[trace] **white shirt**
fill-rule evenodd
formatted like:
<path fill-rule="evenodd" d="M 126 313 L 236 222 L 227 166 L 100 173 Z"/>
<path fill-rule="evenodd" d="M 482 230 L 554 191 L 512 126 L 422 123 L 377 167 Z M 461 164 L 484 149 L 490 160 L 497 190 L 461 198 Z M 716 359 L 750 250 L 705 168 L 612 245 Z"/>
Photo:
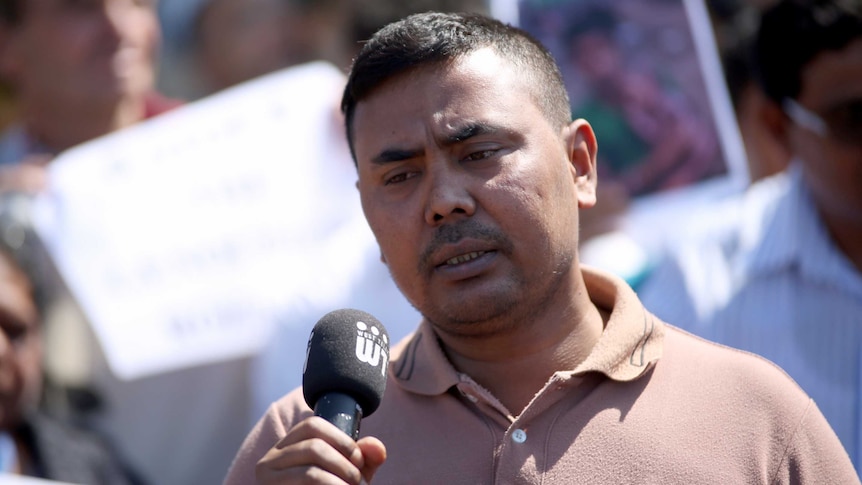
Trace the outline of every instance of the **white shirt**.
<path fill-rule="evenodd" d="M 858 471 L 862 462 L 862 303 L 862 275 L 834 244 L 816 211 L 797 165 L 793 164 L 786 172 L 755 184 L 745 193 L 721 204 L 713 212 L 696 216 L 724 222 L 693 238 L 688 238 L 668 249 L 668 256 L 638 292 L 645 306 L 665 321 L 714 341 L 762 355 L 782 367 L 816 402 L 842 442 Z"/>

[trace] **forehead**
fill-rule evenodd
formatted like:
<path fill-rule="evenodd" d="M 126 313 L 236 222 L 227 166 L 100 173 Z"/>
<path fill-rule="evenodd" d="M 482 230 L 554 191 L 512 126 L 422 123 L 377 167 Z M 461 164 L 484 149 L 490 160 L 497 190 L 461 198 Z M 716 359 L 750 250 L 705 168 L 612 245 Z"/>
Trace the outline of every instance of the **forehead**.
<path fill-rule="evenodd" d="M 536 123 L 536 118 L 544 119 L 526 79 L 512 63 L 502 58 L 492 48 L 484 48 L 448 63 L 423 66 L 399 75 L 383 83 L 366 98 L 357 103 L 353 123 L 354 142 L 358 159 L 364 153 L 374 150 L 377 143 L 405 138 L 411 141 L 417 136 L 427 136 L 430 132 L 441 134 L 459 129 L 464 122 L 492 122 L 496 125 L 513 127 L 528 122 Z"/>

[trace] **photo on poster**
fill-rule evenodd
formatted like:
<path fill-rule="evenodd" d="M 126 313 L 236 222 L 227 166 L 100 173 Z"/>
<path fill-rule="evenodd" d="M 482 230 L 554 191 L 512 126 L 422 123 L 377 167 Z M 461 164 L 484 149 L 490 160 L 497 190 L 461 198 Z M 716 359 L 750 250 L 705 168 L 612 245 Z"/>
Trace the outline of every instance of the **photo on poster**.
<path fill-rule="evenodd" d="M 703 25 L 693 25 L 692 7 L 703 3 L 678 0 L 521 0 L 517 2 L 518 25 L 547 46 L 559 64 L 570 95 L 573 118 L 585 118 L 592 126 L 599 142 L 598 173 L 605 193 L 622 194 L 632 201 L 719 181 L 744 179 L 744 160 L 739 160 L 739 143 L 726 133 L 737 129 L 732 121 L 721 126 L 730 109 L 715 88 L 724 89 L 720 68 L 711 74 L 705 71 L 703 37 L 696 39 L 696 34 L 711 33 L 708 18 L 703 9 Z"/>

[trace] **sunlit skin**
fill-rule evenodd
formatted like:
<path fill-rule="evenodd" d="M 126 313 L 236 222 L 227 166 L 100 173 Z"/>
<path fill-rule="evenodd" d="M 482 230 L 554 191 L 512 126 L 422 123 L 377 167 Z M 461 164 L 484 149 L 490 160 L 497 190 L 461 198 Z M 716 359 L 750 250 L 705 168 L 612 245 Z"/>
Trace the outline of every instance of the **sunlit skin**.
<path fill-rule="evenodd" d="M 395 281 L 403 293 L 435 327 L 453 364 L 493 392 L 516 415 L 557 369 L 572 368 L 586 356 L 603 329 L 602 315 L 588 298 L 578 264 L 578 208 L 589 208 L 595 203 L 595 136 L 586 121 L 578 120 L 566 126 L 553 126 L 532 100 L 529 86 L 511 65 L 489 49 L 481 49 L 447 66 L 426 66 L 391 79 L 357 104 L 353 126 L 362 206 Z"/>
<path fill-rule="evenodd" d="M 858 269 L 862 272 L 862 145 L 847 143 L 828 135 L 824 137 L 796 125 L 785 119 L 784 143 L 802 160 L 803 171 L 818 208 L 830 232 L 838 245 Z M 845 102 L 862 99 L 862 39 L 857 39 L 841 50 L 821 53 L 805 66 L 802 73 L 802 89 L 797 101 L 815 113 L 824 114 Z"/>
<path fill-rule="evenodd" d="M 155 82 L 155 64 L 160 35 L 154 0 L 26 0 L 22 21 L 15 25 L 4 25 L 0 31 L 3 48 L 0 52 L 0 68 L 4 77 L 13 84 L 29 129 L 44 143 L 56 150 L 61 150 L 95 137 L 136 122 L 144 117 L 144 96 L 152 90 Z"/>

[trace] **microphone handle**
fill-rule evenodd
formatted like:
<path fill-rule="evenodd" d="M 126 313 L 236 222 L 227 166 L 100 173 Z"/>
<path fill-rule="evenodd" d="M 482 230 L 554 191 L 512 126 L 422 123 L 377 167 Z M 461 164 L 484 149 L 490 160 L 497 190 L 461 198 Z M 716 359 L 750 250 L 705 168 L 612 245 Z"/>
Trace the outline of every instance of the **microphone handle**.
<path fill-rule="evenodd" d="M 363 415 L 362 410 L 356 400 L 345 394 L 337 392 L 331 392 L 321 396 L 316 403 L 314 409 L 314 414 L 323 418 L 333 424 L 353 439 L 357 440 L 359 436 L 360 421 Z"/>

